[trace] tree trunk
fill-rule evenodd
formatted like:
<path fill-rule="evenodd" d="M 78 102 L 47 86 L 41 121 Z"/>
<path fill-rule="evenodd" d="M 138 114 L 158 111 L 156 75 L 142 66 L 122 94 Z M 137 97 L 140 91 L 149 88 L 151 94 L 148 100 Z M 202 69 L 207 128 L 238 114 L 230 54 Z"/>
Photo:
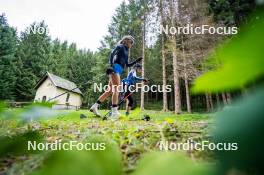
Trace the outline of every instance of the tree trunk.
<path fill-rule="evenodd" d="M 208 112 L 210 112 L 210 109 L 212 108 L 210 108 L 209 95 L 208 93 L 205 94 L 206 100 L 207 113 Z"/>
<path fill-rule="evenodd" d="M 214 107 L 212 98 L 212 94 L 210 93 L 208 94 L 210 106 L 210 111 L 213 111 Z"/>
<path fill-rule="evenodd" d="M 224 105 L 227 105 L 227 101 L 225 93 L 223 91 L 222 96 L 222 98 Z"/>
<path fill-rule="evenodd" d="M 174 97 L 173 90 L 170 94 L 170 98 L 172 107 L 172 110 L 174 110 Z"/>
<path fill-rule="evenodd" d="M 181 112 L 181 107 L 180 90 L 179 75 L 178 68 L 177 51 L 177 45 L 175 35 L 172 35 L 172 42 L 173 60 L 173 71 L 174 89 L 174 95 L 175 107 L 175 111 L 174 109 L 175 114 L 180 114 Z M 174 14 L 173 6 L 173 2 L 174 1 L 170 0 L 170 9 L 171 21 L 172 27 L 175 27 Z"/>
<path fill-rule="evenodd" d="M 188 113 L 191 113 L 191 103 L 190 98 L 189 87 L 188 80 L 187 69 L 186 65 L 187 66 L 185 54 L 185 51 L 183 39 L 182 40 L 182 48 L 183 56 L 184 72 L 184 79 L 185 85 L 186 95 L 186 99 L 187 109 Z"/>
<path fill-rule="evenodd" d="M 162 51 L 161 49 L 162 53 L 162 72 L 163 88 L 163 111 L 168 111 L 168 105 L 167 92 L 165 90 L 167 84 L 166 79 L 166 59 L 165 55 L 164 40 L 164 35 L 162 32 L 161 37 L 161 45 Z M 163 25 L 164 20 L 163 11 L 163 7 L 162 0 L 160 0 L 160 5 L 161 21 L 161 25 Z"/>
<path fill-rule="evenodd" d="M 144 13 L 143 25 L 143 29 L 142 42 L 142 59 L 143 57 L 142 62 L 142 77 L 145 77 L 145 65 L 144 67 L 145 59 L 145 33 L 146 17 Z M 141 101 L 140 108 L 142 112 L 144 109 L 144 92 L 145 91 L 141 90 Z M 144 86 L 144 82 L 142 82 L 143 87 Z"/>
<path fill-rule="evenodd" d="M 228 105 L 229 104 L 231 104 L 231 102 L 232 98 L 230 93 L 226 93 L 226 97 Z"/>
<path fill-rule="evenodd" d="M 186 78 L 185 77 L 185 82 L 186 96 L 187 109 L 188 113 L 192 113 L 191 107 L 191 103 L 189 89 L 188 79 Z"/>

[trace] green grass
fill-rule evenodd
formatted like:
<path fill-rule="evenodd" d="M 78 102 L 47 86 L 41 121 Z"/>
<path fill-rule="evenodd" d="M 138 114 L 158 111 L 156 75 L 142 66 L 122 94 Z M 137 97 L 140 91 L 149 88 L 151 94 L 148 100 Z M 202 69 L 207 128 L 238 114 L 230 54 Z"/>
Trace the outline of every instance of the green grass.
<path fill-rule="evenodd" d="M 145 116 L 143 115 L 149 115 L 153 121 L 163 121 L 167 119 L 171 119 L 177 121 L 192 121 L 207 120 L 213 117 L 213 115 L 211 114 L 207 114 L 195 113 L 191 114 L 185 113 L 179 115 L 175 114 L 172 112 L 166 112 L 150 110 L 141 111 L 137 108 L 131 111 L 129 117 L 125 116 L 125 112 L 124 110 L 120 110 L 121 115 L 121 121 L 122 119 L 126 120 L 141 119 Z M 94 118 L 95 116 L 88 110 L 81 110 L 77 111 L 60 111 L 63 113 L 65 112 L 65 114 L 61 115 L 62 118 L 66 120 L 79 120 L 80 114 L 84 114 L 85 115 L 89 118 Z M 101 110 L 99 111 L 101 115 L 105 115 L 108 111 L 109 110 Z"/>
<path fill-rule="evenodd" d="M 8 120 L 0 120 L 0 136 L 10 136 L 20 134 L 32 130 L 39 132 L 44 137 L 44 141 L 52 142 L 56 140 L 61 139 L 66 142 L 71 140 L 82 141 L 95 136 L 107 138 L 116 143 L 122 153 L 122 158 L 123 168 L 125 172 L 135 169 L 136 165 L 142 154 L 152 151 L 158 151 L 156 144 L 162 139 L 184 141 L 190 137 L 198 139 L 206 136 L 208 132 L 210 122 L 214 115 L 208 114 L 201 114 L 197 113 L 191 114 L 184 113 L 180 115 L 176 115 L 171 112 L 166 112 L 147 110 L 142 112 L 138 109 L 132 110 L 128 118 L 124 115 L 126 111 L 120 110 L 122 115 L 119 121 L 113 122 L 109 120 L 104 121 L 100 118 L 96 117 L 88 110 L 70 111 L 62 110 L 54 116 L 47 119 L 43 119 L 27 122 L 21 122 L 19 117 L 21 113 L 26 112 L 22 109 L 8 110 L 7 116 Z M 27 162 L 33 162 L 29 160 L 36 159 L 36 156 L 29 156 L 26 161 L 14 161 L 13 165 L 6 170 L 11 171 L 21 171 L 20 167 Z M 206 158 L 206 154 L 198 152 L 193 154 L 198 159 L 202 159 Z M 141 120 L 144 115 L 148 115 L 152 118 L 149 122 Z M 101 109 L 100 113 L 104 115 L 109 111 Z M 43 161 L 36 161 L 38 165 L 34 165 L 37 167 L 41 166 Z M 83 114 L 87 116 L 87 118 L 81 119 L 79 115 Z M 0 160 L 0 169 L 4 166 Z M 192 133 L 192 131 L 198 131 L 202 133 Z M 31 169 L 22 171 L 31 171 Z M 27 167 L 27 165 L 22 166 Z"/>

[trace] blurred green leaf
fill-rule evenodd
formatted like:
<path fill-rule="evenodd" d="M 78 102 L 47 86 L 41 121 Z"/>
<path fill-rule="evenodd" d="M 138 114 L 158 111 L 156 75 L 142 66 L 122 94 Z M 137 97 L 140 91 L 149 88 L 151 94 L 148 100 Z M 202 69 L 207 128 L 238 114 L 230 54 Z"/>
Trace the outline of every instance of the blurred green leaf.
<path fill-rule="evenodd" d="M 263 148 L 264 142 L 263 138 L 264 128 L 264 105 L 263 101 L 264 97 L 264 90 L 260 89 L 258 92 L 241 101 L 234 106 L 228 108 L 222 112 L 217 113 L 216 127 L 214 134 L 215 142 L 222 143 L 238 143 L 238 151 L 217 151 L 216 153 L 221 163 L 221 170 L 220 174 L 226 174 L 226 172 L 232 168 L 235 168 L 241 170 L 249 170 L 260 171 L 249 174 L 259 174 L 263 168 L 264 157 Z"/>
<path fill-rule="evenodd" d="M 49 157 L 44 161 L 43 167 L 39 170 L 32 173 L 32 174 L 37 175 L 61 175 L 59 174 L 68 175 L 85 175 L 89 174 L 94 175 L 121 175 L 122 171 L 121 154 L 117 146 L 108 140 L 100 138 L 87 139 L 84 143 L 106 143 L 106 150 L 95 150 L 87 151 L 83 150 L 79 151 L 80 150 L 64 151 L 53 151 Z"/>
<path fill-rule="evenodd" d="M 33 121 L 34 120 L 45 119 L 49 119 L 49 118 L 58 116 L 58 114 L 62 114 L 63 113 L 57 110 L 52 110 L 51 108 L 35 105 L 33 105 L 25 109 L 24 110 L 24 111 L 19 114 L 19 115 L 23 122 Z"/>
<path fill-rule="evenodd" d="M 63 114 L 67 112 L 56 111 L 58 110 L 52 110 L 51 108 L 53 104 L 54 103 L 43 102 L 45 103 L 33 103 L 28 106 L 26 106 L 22 108 L 13 110 L 14 109 L 8 109 L 6 108 L 6 104 L 2 102 L 0 102 L 0 118 L 4 119 L 5 120 L 13 119 L 17 119 L 21 120 L 21 123 L 23 123 L 35 120 L 44 119 L 49 119 L 49 118 L 57 116 L 59 114 Z"/>
<path fill-rule="evenodd" d="M 28 150 L 28 141 L 34 141 L 38 142 L 42 140 L 42 134 L 41 136 L 38 132 L 34 132 L 31 131 L 13 136 L 4 136 L 0 137 L 0 157 L 2 157 L 8 154 L 22 155 L 23 154 L 34 153 L 38 151 L 32 151 Z"/>
<path fill-rule="evenodd" d="M 164 174 L 169 175 L 173 175 L 177 174 L 182 175 L 204 175 L 209 174 L 207 175 L 212 175 L 216 172 L 215 171 L 212 165 L 205 164 L 199 163 L 194 162 L 186 156 L 182 154 L 173 152 L 155 152 L 147 155 L 141 160 L 136 171 L 132 174 L 135 175 L 159 175 Z"/>
<path fill-rule="evenodd" d="M 213 71 L 210 71 L 197 78 L 195 82 L 195 85 L 192 90 L 196 93 L 203 92 L 216 92 L 226 90 L 234 89 L 238 89 L 252 82 L 260 77 L 264 75 L 264 71 L 263 67 L 264 63 L 264 41 L 263 37 L 264 25 L 264 11 L 256 13 L 253 18 L 249 24 L 241 28 L 238 35 L 233 37 L 231 40 L 217 49 L 215 54 L 213 57 L 221 62 L 221 66 L 217 69 Z"/>
<path fill-rule="evenodd" d="M 32 103 L 29 107 L 36 106 L 40 107 L 38 106 L 43 107 L 47 107 L 51 108 L 55 103 L 56 102 L 36 102 Z"/>
<path fill-rule="evenodd" d="M 1 114 L 2 110 L 3 112 L 6 107 L 5 103 L 0 101 L 0 112 Z"/>

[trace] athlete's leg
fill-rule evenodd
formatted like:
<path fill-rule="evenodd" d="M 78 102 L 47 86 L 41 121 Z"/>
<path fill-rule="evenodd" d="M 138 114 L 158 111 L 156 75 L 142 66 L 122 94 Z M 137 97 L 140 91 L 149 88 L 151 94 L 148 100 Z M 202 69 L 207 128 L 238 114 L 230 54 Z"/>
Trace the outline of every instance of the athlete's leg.
<path fill-rule="evenodd" d="M 112 92 L 112 84 L 110 78 L 109 79 L 108 87 L 107 89 L 98 99 L 96 103 L 94 103 L 90 109 L 90 111 L 94 113 L 96 116 L 101 117 L 100 113 L 98 112 L 98 108 L 101 103 L 105 101 L 105 100 Z"/>
<path fill-rule="evenodd" d="M 115 73 L 113 73 L 112 75 L 111 73 L 111 77 L 110 80 L 111 78 L 112 88 L 112 93 L 113 91 L 112 96 L 112 103 L 113 105 L 117 105 L 118 103 L 118 98 L 120 90 L 120 75 Z"/>
<path fill-rule="evenodd" d="M 100 103 L 104 102 L 107 97 L 112 93 L 112 83 L 110 77 L 109 79 L 108 88 L 107 89 L 98 99 L 98 100 Z"/>
<path fill-rule="evenodd" d="M 112 90 L 113 94 L 112 92 L 112 113 L 111 115 L 113 120 L 115 120 L 119 118 L 120 114 L 118 111 L 118 101 L 119 93 L 121 89 L 120 88 L 120 75 L 116 73 L 113 73 L 111 76 Z"/>

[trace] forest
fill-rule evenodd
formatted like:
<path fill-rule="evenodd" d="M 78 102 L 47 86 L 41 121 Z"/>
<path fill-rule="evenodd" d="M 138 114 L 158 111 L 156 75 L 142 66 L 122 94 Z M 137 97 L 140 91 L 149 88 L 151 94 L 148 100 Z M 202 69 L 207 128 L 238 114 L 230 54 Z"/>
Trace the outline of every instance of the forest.
<path fill-rule="evenodd" d="M 95 51 L 79 48 L 77 44 L 51 37 L 48 21 L 35 21 L 19 34 L 16 27 L 9 24 L 8 17 L 3 11 L 0 17 L 0 174 L 113 174 L 225 174 L 229 175 L 262 174 L 263 169 L 262 164 L 263 160 L 262 141 L 264 105 L 262 101 L 264 97 L 263 84 L 264 69 L 263 52 L 264 46 L 263 33 L 264 25 L 263 0 L 127 0 L 120 4 L 109 22 L 108 32 L 101 40 L 101 46 Z M 135 39 L 135 44 L 129 51 L 129 61 L 142 57 L 142 71 L 140 76 L 148 78 L 148 85 L 172 86 L 172 92 L 139 92 L 134 94 L 135 102 L 130 116 L 113 123 L 93 117 L 89 109 L 99 96 L 101 92 L 94 92 L 94 82 L 106 85 L 108 81 L 105 71 L 109 66 L 108 61 L 112 50 L 124 35 L 132 35 Z M 50 103 L 33 103 L 36 92 L 35 86 L 47 72 L 62 77 L 75 83 L 83 93 L 81 110 L 77 111 L 60 111 L 50 110 Z M 31 152 L 26 149 L 27 141 L 32 140 L 51 142 L 62 139 L 64 143 L 74 139 L 83 142 L 105 142 L 108 146 L 105 152 L 94 151 L 41 151 Z M 237 143 L 239 149 L 235 151 L 212 150 L 188 151 L 160 151 L 157 141 L 182 142 L 188 142 L 190 138 L 196 141 L 191 144 L 201 143 L 207 139 L 215 143 Z M 213 34 L 206 32 L 202 34 L 167 33 L 159 32 L 163 25 L 183 29 L 189 26 L 208 26 L 232 29 L 233 34 Z M 100 111 L 105 114 L 109 109 L 110 98 L 107 103 L 101 104 Z M 19 108 L 9 107 L 13 102 L 27 102 L 26 106 Z M 121 114 L 126 106 L 120 105 Z M 37 33 L 34 29 L 45 29 Z M 121 76 L 126 77 L 127 72 Z M 146 120 L 146 115 L 151 117 Z"/>
<path fill-rule="evenodd" d="M 89 81 L 88 86 L 80 88 L 84 94 L 83 106 L 88 106 L 92 104 L 99 94 L 93 94 L 93 82 L 99 82 L 106 83 L 105 72 L 110 52 L 123 35 L 129 34 L 135 37 L 136 43 L 130 54 L 130 60 L 141 55 L 144 59 L 144 71 L 142 75 L 150 79 L 152 84 L 160 84 L 164 85 L 169 84 L 174 87 L 174 91 L 170 93 L 155 93 L 142 94 L 136 99 L 142 108 L 151 109 L 157 107 L 165 111 L 169 110 L 177 112 L 184 111 L 212 111 L 223 104 L 227 104 L 232 100 L 232 96 L 236 96 L 238 92 L 232 92 L 224 91 L 213 95 L 209 93 L 197 95 L 191 95 L 189 90 L 195 78 L 216 66 L 216 64 L 204 63 L 210 53 L 211 55 L 216 45 L 227 37 L 219 35 L 189 35 L 169 36 L 164 34 L 155 36 L 152 36 L 160 25 L 171 25 L 172 21 L 174 26 L 184 26 L 189 23 L 200 25 L 205 24 L 215 26 L 223 24 L 227 26 L 239 26 L 246 18 L 254 8 L 256 3 L 249 2 L 234 5 L 235 2 L 213 1 L 198 3 L 195 1 L 179 1 L 177 5 L 175 2 L 170 3 L 166 1 L 132 1 L 127 4 L 124 2 L 117 8 L 108 29 L 109 34 L 102 38 L 102 45 L 97 52 L 78 49 L 75 43 L 71 43 L 57 39 L 52 40 L 47 31 L 40 34 L 29 29 L 43 27 L 48 30 L 48 26 L 44 21 L 34 22 L 24 31 L 18 34 L 15 28 L 8 25 L 8 17 L 3 14 L 1 16 L 1 80 L 0 87 L 1 95 L 0 99 L 11 101 L 33 101 L 35 93 L 34 87 L 39 79 L 48 71 L 72 81 L 79 85 Z M 169 13 L 177 7 L 177 14 Z M 174 39 L 176 43 L 173 43 L 171 37 L 175 37 Z M 180 94 L 178 97 L 173 94 Z"/>

